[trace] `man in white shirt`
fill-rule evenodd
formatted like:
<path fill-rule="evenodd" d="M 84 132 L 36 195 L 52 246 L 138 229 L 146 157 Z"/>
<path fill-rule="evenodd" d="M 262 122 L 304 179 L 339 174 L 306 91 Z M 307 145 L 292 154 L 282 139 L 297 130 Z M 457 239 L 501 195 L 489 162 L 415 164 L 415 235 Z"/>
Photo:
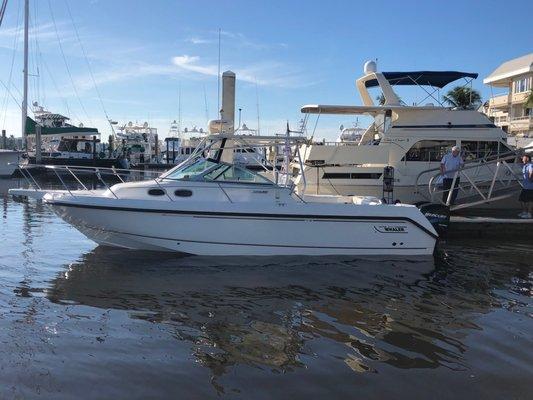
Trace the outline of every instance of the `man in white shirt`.
<path fill-rule="evenodd" d="M 464 161 L 460 154 L 460 148 L 457 146 L 453 146 L 451 152 L 444 155 L 441 161 L 440 165 L 441 173 L 443 177 L 443 202 L 446 203 L 448 199 L 449 191 L 451 189 L 454 178 L 456 171 L 460 169 L 464 165 Z M 454 205 L 458 192 L 458 188 L 460 180 L 460 176 L 457 176 L 451 197 L 449 205 Z"/>

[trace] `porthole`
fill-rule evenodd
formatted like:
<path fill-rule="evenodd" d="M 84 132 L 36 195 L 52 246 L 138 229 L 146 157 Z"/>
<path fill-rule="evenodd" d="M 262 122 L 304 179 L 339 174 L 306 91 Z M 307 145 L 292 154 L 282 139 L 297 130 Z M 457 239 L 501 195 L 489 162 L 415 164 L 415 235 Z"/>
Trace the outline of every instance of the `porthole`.
<path fill-rule="evenodd" d="M 148 190 L 148 194 L 152 196 L 161 196 L 165 194 L 164 190 L 157 188 L 153 188 Z"/>
<path fill-rule="evenodd" d="M 192 192 L 191 190 L 183 189 L 179 189 L 174 192 L 175 196 L 180 197 L 191 197 L 193 193 Z"/>

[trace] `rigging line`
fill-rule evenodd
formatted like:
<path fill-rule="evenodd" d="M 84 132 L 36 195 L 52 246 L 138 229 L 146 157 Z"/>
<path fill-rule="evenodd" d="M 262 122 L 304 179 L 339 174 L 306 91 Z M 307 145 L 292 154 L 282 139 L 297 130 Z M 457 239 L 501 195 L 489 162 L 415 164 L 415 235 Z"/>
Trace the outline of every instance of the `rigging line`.
<path fill-rule="evenodd" d="M 75 94 L 77 98 L 82 110 L 87 117 L 91 125 L 94 125 L 84 106 L 82 102 L 75 84 L 69 67 L 66 59 L 62 44 L 57 27 L 50 0 L 48 0 L 48 4 L 57 39 L 61 54 L 68 74 Z M 81 120 L 78 121 L 81 122 Z"/>
<path fill-rule="evenodd" d="M 13 49 L 12 53 L 10 69 L 8 83 L 8 88 L 14 86 L 12 82 L 13 71 L 14 67 L 15 56 L 18 48 L 18 44 L 21 30 L 19 29 L 21 21 L 20 22 L 21 10 L 21 6 L 22 2 L 19 2 L 19 6 L 17 9 L 17 16 L 15 21 L 17 22 L 15 33 L 13 40 Z M 5 129 L 5 124 L 7 116 L 7 105 L 9 93 L 9 90 L 7 90 L 4 99 L 2 109 L 4 110 L 3 114 L 2 129 Z M 19 105 L 18 101 L 15 102 Z M 6 0 L 6 5 L 8 1 Z"/>
<path fill-rule="evenodd" d="M 29 30 L 35 32 L 35 35 L 32 35 L 30 45 L 29 51 L 33 52 L 32 56 L 29 57 L 29 72 L 28 74 L 30 78 L 29 82 L 32 86 L 31 90 L 35 93 L 36 100 L 39 102 L 40 100 L 38 84 L 39 82 L 38 78 L 38 74 L 32 73 L 38 69 L 36 47 L 38 32 L 36 16 L 34 19 L 30 15 L 29 22 Z M 33 111 L 33 102 L 31 102 L 29 108 Z M 35 8 L 35 1 L 34 3 L 33 3 Z M 32 47 L 32 41 L 34 45 Z"/>
<path fill-rule="evenodd" d="M 69 116 L 71 115 L 75 118 L 79 120 L 80 120 L 76 114 L 70 108 L 68 102 L 64 96 L 60 93 L 62 93 L 59 89 L 57 84 L 45 60 L 44 59 L 42 60 L 46 71 L 49 75 L 55 89 L 63 103 L 66 109 Z"/>
<path fill-rule="evenodd" d="M 96 82 L 87 54 L 80 38 L 78 30 L 73 18 L 70 7 L 67 0 L 65 0 L 66 7 L 72 23 L 76 36 L 84 57 L 96 92 L 101 106 L 107 120 L 109 120 L 109 117 L 103 102 L 100 91 Z"/>
<path fill-rule="evenodd" d="M 8 0 L 3 0 L 2 5 L 0 8 L 0 26 L 1 26 L 7 5 Z"/>
<path fill-rule="evenodd" d="M 34 82 L 34 86 L 36 90 L 37 96 L 37 101 L 41 103 L 41 84 L 39 62 L 39 41 L 38 39 L 39 35 L 38 14 L 37 1 L 34 1 L 33 4 L 34 8 L 33 13 L 34 18 L 32 19 L 30 15 L 30 20 L 33 24 L 33 29 L 35 30 L 35 34 L 33 38 L 35 47 L 33 50 L 34 52 L 34 58 L 33 63 L 35 70 Z"/>
<path fill-rule="evenodd" d="M 16 99 L 5 83 L 0 79 L 0 83 L 6 90 L 6 94 L 7 92 L 16 103 L 17 103 L 18 107 L 22 109 L 21 105 L 19 104 L 19 100 Z M 7 111 L 7 106 L 6 109 Z"/>

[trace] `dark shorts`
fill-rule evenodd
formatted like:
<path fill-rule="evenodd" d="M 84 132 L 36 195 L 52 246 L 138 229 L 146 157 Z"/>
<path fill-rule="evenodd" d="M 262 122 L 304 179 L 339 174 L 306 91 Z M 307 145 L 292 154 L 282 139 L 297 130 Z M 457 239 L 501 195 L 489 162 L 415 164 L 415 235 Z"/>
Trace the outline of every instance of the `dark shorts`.
<path fill-rule="evenodd" d="M 520 194 L 519 197 L 519 201 L 522 202 L 526 203 L 529 202 L 533 202 L 533 189 L 522 189 Z"/>

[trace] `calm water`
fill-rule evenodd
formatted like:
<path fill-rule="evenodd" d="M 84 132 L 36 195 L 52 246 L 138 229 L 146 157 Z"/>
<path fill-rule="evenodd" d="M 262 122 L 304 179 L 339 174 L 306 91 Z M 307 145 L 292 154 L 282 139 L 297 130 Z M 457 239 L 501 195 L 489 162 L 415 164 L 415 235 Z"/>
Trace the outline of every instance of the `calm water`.
<path fill-rule="evenodd" d="M 533 370 L 532 251 L 531 243 L 501 242 L 456 242 L 443 245 L 437 257 L 408 262 L 389 259 L 323 258 L 179 258 L 165 253 L 141 253 L 99 247 L 62 222 L 38 202 L 15 203 L 0 191 L 0 399 L 147 399 L 170 398 L 316 399 L 451 398 L 531 398 Z"/>

